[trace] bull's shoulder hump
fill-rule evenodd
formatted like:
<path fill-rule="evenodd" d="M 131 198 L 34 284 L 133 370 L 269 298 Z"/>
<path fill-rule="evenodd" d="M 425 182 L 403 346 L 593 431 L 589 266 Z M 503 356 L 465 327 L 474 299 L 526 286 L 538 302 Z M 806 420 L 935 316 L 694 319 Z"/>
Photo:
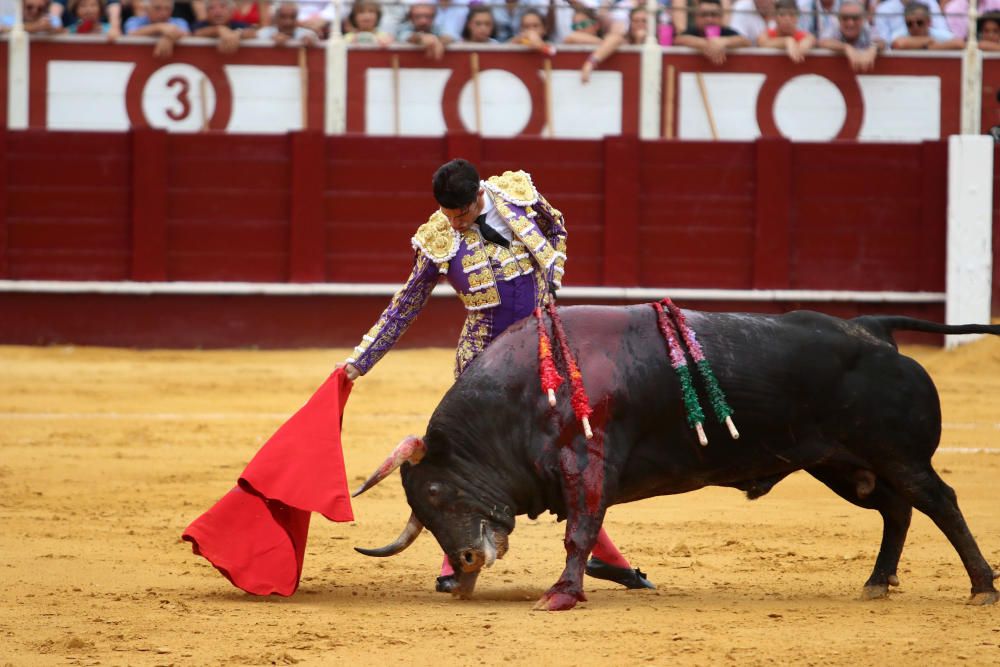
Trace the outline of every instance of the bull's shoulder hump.
<path fill-rule="evenodd" d="M 415 249 L 423 253 L 427 258 L 436 263 L 445 262 L 453 258 L 457 254 L 461 241 L 461 235 L 452 228 L 447 218 L 439 211 L 435 211 L 427 222 L 421 225 L 417 230 L 412 239 L 412 244 Z"/>

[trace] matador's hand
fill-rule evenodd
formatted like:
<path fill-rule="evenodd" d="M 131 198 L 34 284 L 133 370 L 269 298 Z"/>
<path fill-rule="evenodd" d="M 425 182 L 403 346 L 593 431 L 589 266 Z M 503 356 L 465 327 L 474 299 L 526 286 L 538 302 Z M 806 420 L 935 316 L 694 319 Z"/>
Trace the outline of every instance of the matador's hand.
<path fill-rule="evenodd" d="M 360 377 L 360 373 L 358 369 L 352 364 L 345 362 L 340 363 L 336 364 L 335 369 L 339 369 L 343 368 L 349 380 L 353 381 Z"/>

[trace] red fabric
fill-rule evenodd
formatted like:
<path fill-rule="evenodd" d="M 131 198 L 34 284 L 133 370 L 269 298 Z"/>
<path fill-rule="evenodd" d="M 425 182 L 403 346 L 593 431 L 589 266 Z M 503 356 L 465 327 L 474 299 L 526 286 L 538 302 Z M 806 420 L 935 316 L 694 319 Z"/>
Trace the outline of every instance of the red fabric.
<path fill-rule="evenodd" d="M 343 410 L 353 385 L 341 368 L 329 377 L 304 406 L 279 428 L 247 466 L 234 488 L 212 507 L 190 524 L 181 538 L 192 543 L 194 553 L 203 556 L 237 587 L 256 595 L 291 595 L 299 586 L 311 512 L 319 512 L 332 521 L 353 521 L 340 436 Z"/>

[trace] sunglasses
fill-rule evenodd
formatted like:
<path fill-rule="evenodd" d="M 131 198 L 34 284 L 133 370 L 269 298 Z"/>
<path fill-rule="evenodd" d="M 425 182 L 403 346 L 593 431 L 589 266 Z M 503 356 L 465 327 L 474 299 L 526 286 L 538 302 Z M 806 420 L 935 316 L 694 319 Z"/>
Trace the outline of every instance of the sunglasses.
<path fill-rule="evenodd" d="M 722 13 L 719 11 L 711 10 L 709 11 L 698 11 L 697 14 L 698 17 L 706 18 L 715 17 L 721 17 Z"/>
<path fill-rule="evenodd" d="M 571 25 L 571 29 L 575 31 L 583 30 L 592 26 L 596 24 L 596 21 L 592 19 L 588 19 L 580 21 L 574 22 Z"/>
<path fill-rule="evenodd" d="M 852 14 L 846 15 L 843 14 L 839 15 L 839 19 L 846 22 L 861 21 L 864 19 L 861 15 L 856 15 Z"/>
<path fill-rule="evenodd" d="M 928 22 L 924 19 L 912 19 L 905 22 L 906 26 L 911 28 L 914 27 L 924 27 Z"/>

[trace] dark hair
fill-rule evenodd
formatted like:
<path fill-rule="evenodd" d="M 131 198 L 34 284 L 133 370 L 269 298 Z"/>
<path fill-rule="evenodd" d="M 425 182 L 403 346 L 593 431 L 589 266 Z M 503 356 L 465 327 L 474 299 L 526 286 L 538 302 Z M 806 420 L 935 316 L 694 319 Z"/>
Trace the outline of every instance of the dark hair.
<path fill-rule="evenodd" d="M 794 12 L 795 14 L 799 14 L 800 10 L 796 1 L 794 0 L 778 0 L 775 4 L 775 12 L 779 11 Z"/>
<path fill-rule="evenodd" d="M 477 197 L 480 185 L 480 178 L 475 166 L 466 160 L 459 158 L 450 161 L 438 168 L 432 177 L 434 198 L 443 207 L 449 209 L 461 209 L 473 203 Z"/>
<path fill-rule="evenodd" d="M 523 11 L 523 12 L 518 20 L 518 31 L 520 31 L 522 20 L 528 15 L 534 15 L 541 21 L 543 28 L 543 33 L 542 37 L 543 41 L 548 41 L 549 35 L 546 25 L 545 17 L 543 15 L 538 9 L 533 8 L 529 8 Z"/>
<path fill-rule="evenodd" d="M 491 8 L 488 6 L 481 6 L 473 5 L 468 12 L 462 32 L 460 37 L 464 40 L 468 40 L 471 34 L 469 26 L 471 21 L 476 14 L 489 14 L 490 18 L 493 23 L 493 28 L 490 35 L 490 38 L 495 38 L 496 32 L 496 22 L 493 16 Z"/>
<path fill-rule="evenodd" d="M 697 3 L 698 5 L 705 4 L 712 4 L 720 6 L 722 5 L 721 0 L 698 0 Z"/>
<path fill-rule="evenodd" d="M 904 9 L 904 16 L 909 16 L 918 12 L 923 11 L 929 15 L 930 11 L 928 5 L 914 0 L 907 5 Z"/>

